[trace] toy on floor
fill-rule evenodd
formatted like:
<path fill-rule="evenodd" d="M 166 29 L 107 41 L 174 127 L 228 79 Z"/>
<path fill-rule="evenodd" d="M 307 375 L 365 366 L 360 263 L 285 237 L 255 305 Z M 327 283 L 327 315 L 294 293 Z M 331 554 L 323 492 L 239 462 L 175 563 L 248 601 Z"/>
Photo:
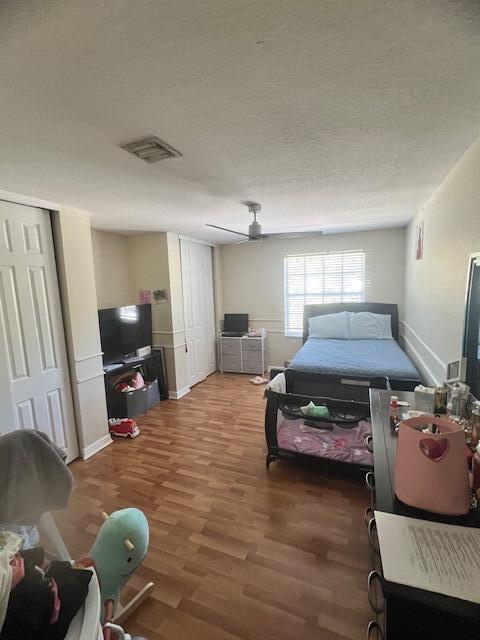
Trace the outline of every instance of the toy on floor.
<path fill-rule="evenodd" d="M 116 419 L 118 418 L 110 418 L 108 421 L 109 427 L 109 431 L 110 435 L 119 437 L 132 438 L 136 437 L 141 433 L 135 420 L 128 418 Z"/>
<path fill-rule="evenodd" d="M 122 606 L 120 602 L 120 592 L 131 576 L 144 560 L 148 549 L 149 539 L 149 528 L 147 520 L 143 512 L 136 508 L 127 508 L 113 512 L 110 516 L 103 514 L 104 522 L 90 551 L 89 556 L 94 562 L 100 585 L 101 596 L 105 622 L 120 623 L 133 613 L 149 594 L 155 585 L 150 581 L 127 605 Z"/>
<path fill-rule="evenodd" d="M 301 411 L 304 416 L 319 418 L 330 418 L 330 413 L 327 407 L 323 405 L 315 405 L 311 400 L 310 403 L 307 405 L 300 407 Z"/>

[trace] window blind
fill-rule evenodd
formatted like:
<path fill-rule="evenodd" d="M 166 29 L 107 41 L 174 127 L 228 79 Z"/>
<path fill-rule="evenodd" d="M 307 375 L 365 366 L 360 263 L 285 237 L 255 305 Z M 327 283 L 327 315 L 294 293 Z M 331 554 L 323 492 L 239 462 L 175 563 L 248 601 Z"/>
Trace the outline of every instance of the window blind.
<path fill-rule="evenodd" d="M 305 304 L 344 302 L 360 302 L 364 300 L 365 286 L 365 251 L 351 251 L 353 252 L 324 253 L 286 256 L 284 263 L 285 285 L 285 336 L 301 336 L 303 332 L 303 308 Z"/>

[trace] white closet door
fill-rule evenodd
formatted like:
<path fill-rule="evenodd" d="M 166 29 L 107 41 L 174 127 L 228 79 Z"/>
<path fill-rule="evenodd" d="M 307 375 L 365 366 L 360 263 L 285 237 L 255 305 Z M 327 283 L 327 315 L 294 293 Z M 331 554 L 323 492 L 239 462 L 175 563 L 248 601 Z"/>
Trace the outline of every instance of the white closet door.
<path fill-rule="evenodd" d="M 190 386 L 198 383 L 215 371 L 215 333 L 213 279 L 211 247 L 203 244 L 181 240 L 181 252 L 185 332 L 185 337 L 187 348 L 187 368 Z"/>
<path fill-rule="evenodd" d="M 78 456 L 78 447 L 73 410 L 52 235 L 49 214 L 43 210 L 4 202 L 0 202 L 0 380 L 0 434 L 23 428 L 32 428 L 46 432 L 57 445 L 68 450 L 68 462 Z"/>

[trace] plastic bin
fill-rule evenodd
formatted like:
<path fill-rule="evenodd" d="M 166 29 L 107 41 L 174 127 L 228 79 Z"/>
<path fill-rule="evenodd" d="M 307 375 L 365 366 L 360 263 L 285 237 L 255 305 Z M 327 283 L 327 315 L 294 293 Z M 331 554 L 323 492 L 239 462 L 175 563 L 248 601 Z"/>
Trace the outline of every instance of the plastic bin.
<path fill-rule="evenodd" d="M 156 379 L 146 384 L 146 404 L 147 410 L 155 406 L 160 403 L 160 397 L 158 379 Z"/>
<path fill-rule="evenodd" d="M 111 396 L 108 408 L 108 414 L 109 418 L 125 418 L 123 417 L 133 418 L 141 415 L 145 413 L 147 409 L 147 387 L 126 392 L 114 391 Z"/>

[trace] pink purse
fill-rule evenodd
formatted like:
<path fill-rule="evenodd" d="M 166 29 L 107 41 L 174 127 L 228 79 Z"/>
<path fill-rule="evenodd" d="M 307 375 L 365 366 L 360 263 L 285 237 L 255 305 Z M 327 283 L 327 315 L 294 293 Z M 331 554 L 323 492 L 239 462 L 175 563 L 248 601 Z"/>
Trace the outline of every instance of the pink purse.
<path fill-rule="evenodd" d="M 395 493 L 400 500 L 410 506 L 443 515 L 462 515 L 468 513 L 470 506 L 471 492 L 466 453 L 466 443 L 463 429 L 449 421 L 431 416 L 421 416 L 402 421 L 399 426 L 395 471 Z M 429 424 L 437 425 L 437 433 L 425 433 L 415 429 L 420 426 L 425 427 Z"/>

